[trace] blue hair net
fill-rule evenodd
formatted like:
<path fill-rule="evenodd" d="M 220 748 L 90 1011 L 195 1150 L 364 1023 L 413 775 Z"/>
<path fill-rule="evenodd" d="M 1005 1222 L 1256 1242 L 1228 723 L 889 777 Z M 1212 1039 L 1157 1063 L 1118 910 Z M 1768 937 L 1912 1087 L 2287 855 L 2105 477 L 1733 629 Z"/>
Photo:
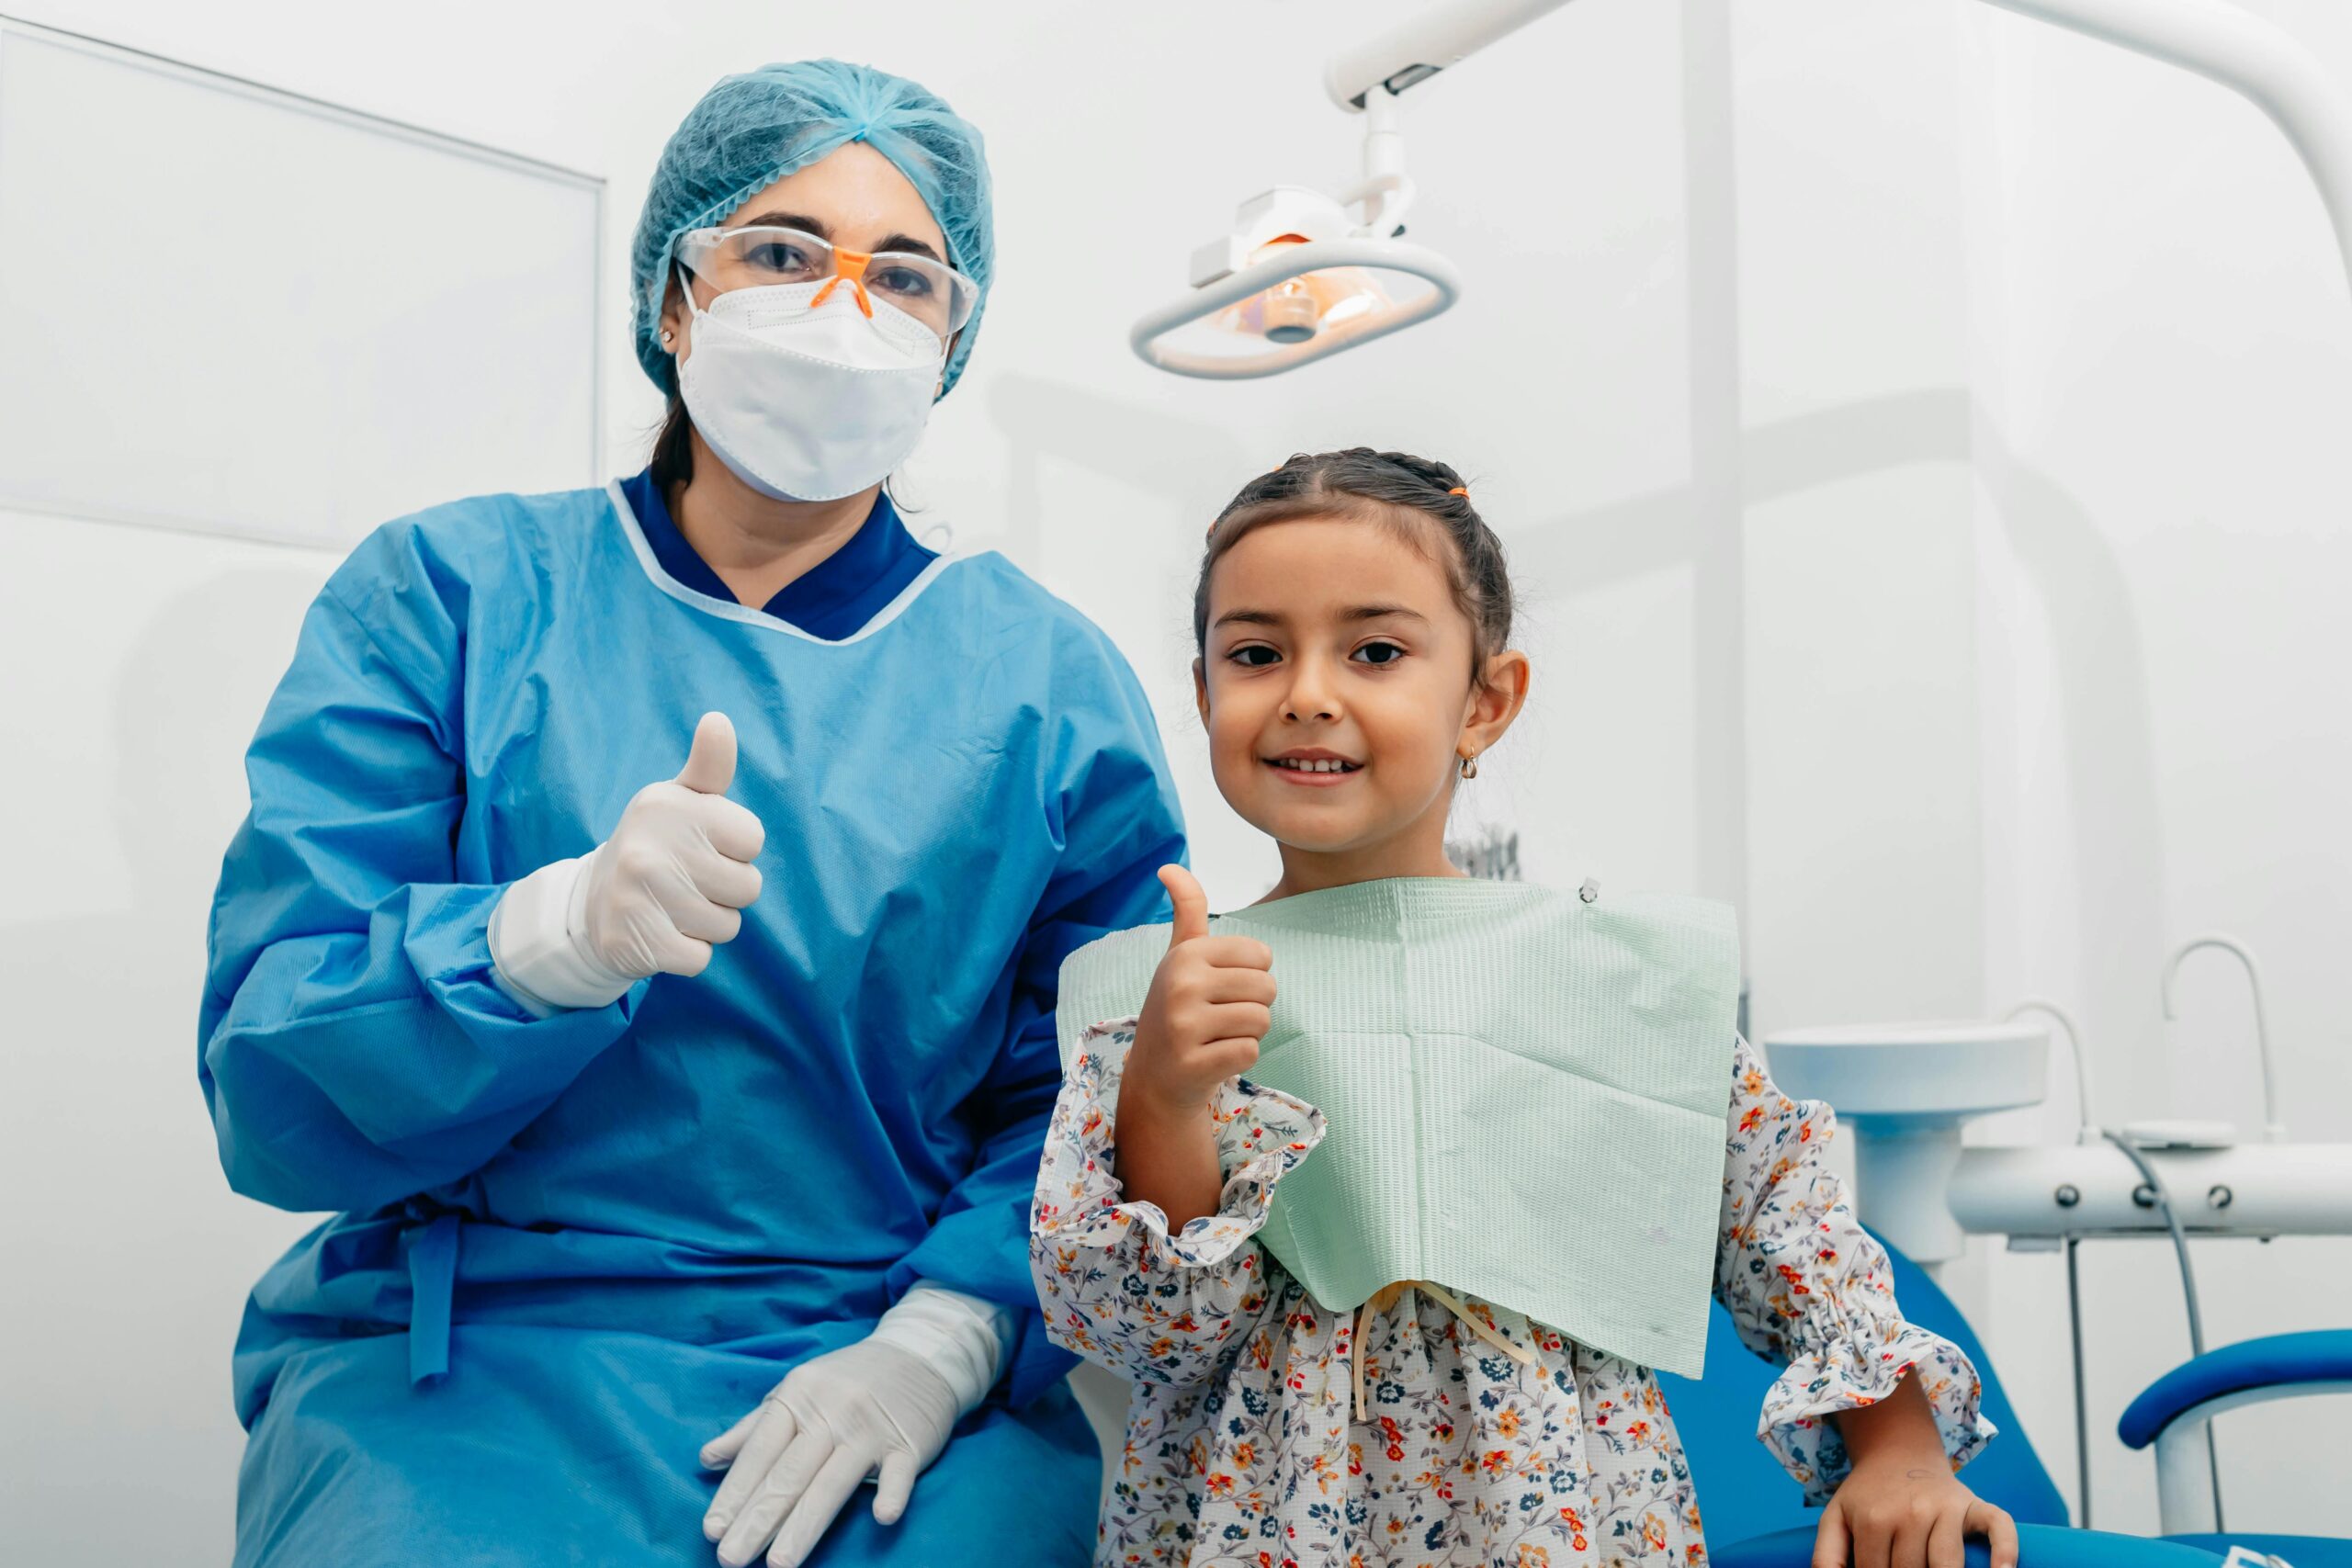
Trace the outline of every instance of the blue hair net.
<path fill-rule="evenodd" d="M 957 381 L 979 327 L 994 270 L 990 186 L 980 132 L 921 85 L 867 66 L 821 60 L 774 64 L 721 79 L 696 103 L 666 145 L 653 176 L 631 246 L 635 346 L 641 367 L 666 392 L 674 392 L 673 360 L 658 343 L 659 319 L 676 242 L 683 233 L 718 223 L 760 190 L 853 141 L 864 141 L 889 160 L 913 185 L 945 236 L 949 263 L 978 284 L 980 299 L 944 367 L 943 394 Z"/>

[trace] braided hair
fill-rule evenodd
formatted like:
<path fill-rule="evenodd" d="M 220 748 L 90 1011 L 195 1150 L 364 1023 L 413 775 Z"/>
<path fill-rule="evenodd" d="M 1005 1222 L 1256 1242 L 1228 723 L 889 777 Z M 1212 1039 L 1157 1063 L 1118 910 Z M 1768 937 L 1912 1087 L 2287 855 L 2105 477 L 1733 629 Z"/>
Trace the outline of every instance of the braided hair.
<path fill-rule="evenodd" d="M 1210 526 L 1193 599 L 1196 651 L 1205 652 L 1210 575 L 1216 561 L 1242 537 L 1262 525 L 1306 517 L 1354 514 L 1393 525 L 1407 533 L 1416 546 L 1427 549 L 1432 530 L 1446 541 L 1439 551 L 1458 606 L 1474 629 L 1473 684 L 1481 677 L 1487 660 L 1508 647 L 1515 601 L 1502 545 L 1469 501 L 1464 481 L 1452 466 L 1409 454 L 1359 447 L 1335 452 L 1294 455 L 1279 467 L 1245 485 Z"/>

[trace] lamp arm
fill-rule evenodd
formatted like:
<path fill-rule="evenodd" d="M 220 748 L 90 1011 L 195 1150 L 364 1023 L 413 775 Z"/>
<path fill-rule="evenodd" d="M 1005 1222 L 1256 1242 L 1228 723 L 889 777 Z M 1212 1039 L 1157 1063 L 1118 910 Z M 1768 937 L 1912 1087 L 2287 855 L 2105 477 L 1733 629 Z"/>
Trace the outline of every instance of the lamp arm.
<path fill-rule="evenodd" d="M 1984 0 L 1988 4 L 2075 31 L 2205 76 L 2251 101 L 2280 129 L 2307 168 L 2332 223 L 2347 281 L 2352 283 L 2352 105 L 2316 55 L 2283 29 L 2225 0 Z M 1351 112 L 1372 110 L 1376 97 L 1398 96 L 1566 5 L 1568 0 L 1458 0 L 1451 5 L 1431 5 L 1394 28 L 1334 54 L 1325 65 L 1325 88 L 1336 105 Z"/>
<path fill-rule="evenodd" d="M 2316 56 L 2285 30 L 2225 0 L 1985 0 L 1991 5 L 2075 31 L 2202 75 L 2248 99 L 2279 127 L 2305 165 L 2330 218 L 2347 279 L 2352 282 L 2352 105 Z"/>
<path fill-rule="evenodd" d="M 1401 111 L 1396 96 L 1382 86 L 1370 91 L 1365 106 L 1366 126 L 1362 157 L 1363 177 L 1359 184 L 1340 195 L 1341 205 L 1363 207 L 1363 220 L 1354 232 L 1360 238 L 1393 239 L 1404 230 L 1403 219 L 1417 192 L 1416 185 L 1405 172 Z"/>

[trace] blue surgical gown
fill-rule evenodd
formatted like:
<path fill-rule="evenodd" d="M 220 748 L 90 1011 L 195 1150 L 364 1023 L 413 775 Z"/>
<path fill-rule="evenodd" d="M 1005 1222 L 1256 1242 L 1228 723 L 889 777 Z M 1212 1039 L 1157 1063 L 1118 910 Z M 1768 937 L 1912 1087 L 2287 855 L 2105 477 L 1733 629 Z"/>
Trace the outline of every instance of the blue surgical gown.
<path fill-rule="evenodd" d="M 229 851 L 210 923 L 199 1071 L 225 1170 L 238 1191 L 288 1209 L 342 1211 L 296 1245 L 254 1289 L 233 1360 L 236 1408 L 251 1432 L 238 1492 L 238 1564 L 708 1564 L 698 1522 L 716 1487 L 695 1455 L 801 1359 L 852 1342 L 918 1277 L 1021 1309 L 1005 1380 L 919 1482 L 904 1521 L 886 1530 L 854 1497 L 820 1551 L 822 1562 L 1083 1562 L 1092 1541 L 1096 1450 L 1042 1331 L 1026 1270 L 1026 1209 L 1058 1077 L 1051 1009 L 1061 958 L 1091 938 L 1154 918 L 1157 866 L 1182 853 L 1179 814 L 1145 696 L 1102 633 L 995 555 L 935 560 L 851 635 L 829 641 L 674 580 L 614 489 L 462 501 L 384 527 L 356 551 L 319 595 L 247 759 L 253 809 Z M 741 752 L 733 794 L 766 824 L 763 893 L 700 977 L 656 976 L 609 1007 L 534 1020 L 492 983 L 485 926 L 506 883 L 602 840 L 636 789 L 677 772 L 702 712 L 733 717 Z"/>

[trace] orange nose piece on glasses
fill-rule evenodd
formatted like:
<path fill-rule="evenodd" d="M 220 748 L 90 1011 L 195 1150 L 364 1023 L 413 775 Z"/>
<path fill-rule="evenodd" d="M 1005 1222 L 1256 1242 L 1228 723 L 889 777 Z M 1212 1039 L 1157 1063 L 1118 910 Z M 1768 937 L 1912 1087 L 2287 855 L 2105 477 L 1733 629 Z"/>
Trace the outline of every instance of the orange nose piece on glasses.
<path fill-rule="evenodd" d="M 810 310 L 821 308 L 844 278 L 850 282 L 860 311 L 869 320 L 874 316 L 873 307 L 863 280 L 864 274 L 873 259 L 872 254 L 837 249 L 834 253 L 836 271 L 810 299 Z"/>

